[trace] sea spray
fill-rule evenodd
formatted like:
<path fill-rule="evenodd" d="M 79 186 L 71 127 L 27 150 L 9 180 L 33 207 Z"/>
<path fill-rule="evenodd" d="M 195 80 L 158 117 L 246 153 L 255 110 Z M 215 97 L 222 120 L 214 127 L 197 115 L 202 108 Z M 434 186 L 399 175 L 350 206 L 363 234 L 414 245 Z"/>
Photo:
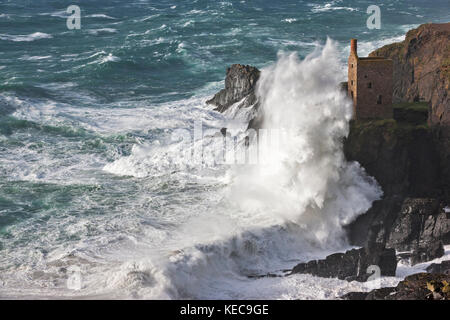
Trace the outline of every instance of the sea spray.
<path fill-rule="evenodd" d="M 367 176 L 364 170 L 358 163 L 346 161 L 343 152 L 343 141 L 349 131 L 349 122 L 352 116 L 351 102 L 339 88 L 340 75 L 340 65 L 336 46 L 332 40 L 328 39 L 324 47 L 316 49 L 301 62 L 296 53 L 280 53 L 278 60 L 275 64 L 263 70 L 257 88 L 257 93 L 264 116 L 263 128 L 269 132 L 276 130 L 284 132 L 281 140 L 274 143 L 259 143 L 259 155 L 266 160 L 258 165 L 235 170 L 232 184 L 228 196 L 242 211 L 252 211 L 255 215 L 280 217 L 280 221 L 288 221 L 301 225 L 310 239 L 324 246 L 328 244 L 343 240 L 342 226 L 370 208 L 373 201 L 380 198 L 382 191 L 373 178 Z"/>
<path fill-rule="evenodd" d="M 164 286 L 155 278 L 155 287 L 140 290 L 143 296 L 181 298 L 240 298 L 235 288 L 250 280 L 246 277 L 271 273 L 280 274 L 281 270 L 294 266 L 300 260 L 305 260 L 347 247 L 342 226 L 370 208 L 372 202 L 382 196 L 382 191 L 373 178 L 368 177 L 358 163 L 346 161 L 343 152 L 343 140 L 349 132 L 349 121 L 352 115 L 351 103 L 338 88 L 339 76 L 338 54 L 332 41 L 328 40 L 324 48 L 318 48 L 301 62 L 295 54 L 280 54 L 277 63 L 263 70 L 257 92 L 264 115 L 264 130 L 280 130 L 282 139 L 274 149 L 272 144 L 259 143 L 259 152 L 266 161 L 251 165 L 238 165 L 230 168 L 227 173 L 228 181 L 223 198 L 214 209 L 193 217 L 175 232 L 170 240 L 165 243 L 164 257 L 159 253 L 148 254 L 151 261 L 151 274 L 158 270 L 159 278 L 164 280 Z"/>

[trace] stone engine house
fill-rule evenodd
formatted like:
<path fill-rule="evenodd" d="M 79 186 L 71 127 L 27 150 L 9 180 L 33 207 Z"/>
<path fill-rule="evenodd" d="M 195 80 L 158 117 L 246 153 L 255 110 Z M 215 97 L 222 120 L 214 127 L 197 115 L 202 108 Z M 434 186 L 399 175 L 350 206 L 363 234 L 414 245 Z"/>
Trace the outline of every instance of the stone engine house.
<path fill-rule="evenodd" d="M 348 61 L 348 95 L 353 99 L 354 119 L 358 120 L 365 119 L 388 118 L 393 118 L 393 113 L 392 101 L 393 93 L 393 60 L 377 57 L 369 57 L 359 58 L 357 52 L 357 40 L 352 38 L 350 55 Z"/>

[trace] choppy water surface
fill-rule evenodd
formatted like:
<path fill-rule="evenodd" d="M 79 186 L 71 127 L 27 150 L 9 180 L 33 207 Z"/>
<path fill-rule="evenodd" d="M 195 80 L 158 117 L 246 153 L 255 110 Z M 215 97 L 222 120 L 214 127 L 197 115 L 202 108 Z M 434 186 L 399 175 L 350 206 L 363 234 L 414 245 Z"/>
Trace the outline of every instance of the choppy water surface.
<path fill-rule="evenodd" d="M 330 58 L 337 67 L 331 80 L 343 81 L 349 38 L 358 37 L 361 56 L 384 44 L 402 40 L 406 31 L 422 23 L 449 21 L 449 1 L 386 1 L 382 2 L 382 29 L 373 31 L 366 28 L 366 10 L 371 1 L 239 1 L 81 1 L 81 30 L 68 30 L 66 26 L 66 1 L 36 1 L 1 1 L 0 10 L 0 297 L 14 298 L 21 297 L 192 298 L 333 298 L 352 290 L 370 290 L 370 284 L 349 283 L 331 279 L 318 279 L 305 275 L 282 278 L 248 279 L 248 275 L 276 272 L 291 267 L 301 260 L 325 256 L 329 251 L 347 248 L 338 231 L 342 223 L 363 211 L 379 194 L 376 184 L 368 179 L 357 165 L 341 163 L 338 137 L 345 135 L 348 110 L 345 100 L 322 109 L 324 122 L 332 115 L 342 121 L 321 134 L 335 137 L 319 148 L 324 152 L 316 159 L 301 158 L 308 150 L 317 155 L 318 148 L 309 132 L 323 127 L 313 119 L 296 118 L 295 100 L 277 100 L 291 88 L 314 97 L 325 89 L 332 93 L 329 83 L 320 81 L 320 72 L 305 65 L 316 61 L 326 75 Z M 222 87 L 226 67 L 233 63 L 251 64 L 266 70 L 264 74 L 269 84 L 274 74 L 286 75 L 287 84 L 275 81 L 267 93 L 274 126 L 283 118 L 274 106 L 286 103 L 292 119 L 298 119 L 304 129 L 287 141 L 288 146 L 303 146 L 299 150 L 290 147 L 284 150 L 293 161 L 288 167 L 275 166 L 261 174 L 228 166 L 204 167 L 193 165 L 179 167 L 183 146 L 171 139 L 174 129 L 186 129 L 192 132 L 195 120 L 202 121 L 204 128 L 219 129 L 226 126 L 239 138 L 247 123 L 215 112 L 203 103 Z M 296 52 L 301 60 L 315 51 L 309 62 L 283 56 L 279 52 Z M 362 194 L 353 199 L 344 191 L 356 185 Z M 308 88 L 308 79 L 298 79 L 307 74 L 321 87 Z M 332 201 L 346 196 L 348 208 Z M 328 36 L 336 42 L 322 50 Z M 382 279 L 385 284 L 395 283 L 399 278 Z M 312 203 L 317 206 L 313 214 L 306 209 Z M 325 94 L 314 105 L 327 102 Z M 338 212 L 331 216 L 331 204 Z"/>

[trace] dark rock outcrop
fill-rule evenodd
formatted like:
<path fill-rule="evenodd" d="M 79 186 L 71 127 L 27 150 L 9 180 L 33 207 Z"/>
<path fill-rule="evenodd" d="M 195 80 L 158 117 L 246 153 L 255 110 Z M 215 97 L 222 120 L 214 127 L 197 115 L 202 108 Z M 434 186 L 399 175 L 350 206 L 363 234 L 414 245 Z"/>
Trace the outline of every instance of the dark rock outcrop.
<path fill-rule="evenodd" d="M 344 151 L 347 159 L 358 161 L 366 170 L 368 174 L 374 177 L 380 184 L 385 194 L 383 199 L 374 203 L 371 209 L 365 214 L 359 217 L 347 227 L 349 239 L 352 245 L 363 246 L 368 244 L 377 243 L 384 245 L 389 248 L 394 248 L 398 251 L 411 251 L 402 258 L 410 258 L 412 263 L 416 263 L 438 257 L 443 254 L 443 244 L 450 244 L 449 234 L 450 228 L 443 207 L 449 203 L 447 199 L 449 192 L 445 186 L 446 178 L 442 173 L 442 168 L 449 165 L 442 163 L 432 129 L 423 124 L 418 124 L 420 116 L 410 118 L 404 114 L 398 119 L 365 121 L 352 123 L 350 133 L 344 144 Z"/>
<path fill-rule="evenodd" d="M 349 300 L 450 300 L 450 275 L 439 274 L 419 273 L 407 277 L 394 288 L 392 287 L 377 289 L 367 293 L 357 292 L 351 292 L 341 297 L 342 299 Z"/>
<path fill-rule="evenodd" d="M 301 263 L 294 267 L 291 274 L 302 274 L 306 273 L 321 277 L 332 278 L 337 278 L 343 280 L 353 281 L 354 280 L 364 282 L 372 275 L 368 271 L 369 266 L 375 265 L 379 267 L 382 276 L 395 276 L 397 264 L 395 250 L 391 249 L 386 249 L 380 246 L 375 246 L 371 248 L 352 249 L 344 253 L 336 253 L 328 256 L 322 260 L 313 260 L 305 263 Z"/>
<path fill-rule="evenodd" d="M 434 263 L 427 267 L 426 270 L 429 273 L 450 275 L 450 260 L 443 261 L 443 262 L 439 264 L 434 264 Z"/>
<path fill-rule="evenodd" d="M 245 108 L 257 104 L 257 99 L 255 93 L 256 83 L 260 76 L 260 72 L 257 68 L 247 65 L 234 64 L 227 69 L 225 83 L 225 89 L 223 89 L 219 92 L 211 99 L 205 103 L 216 106 L 216 111 L 223 112 L 229 108 L 232 105 L 242 100 L 242 102 L 237 108 Z"/>
<path fill-rule="evenodd" d="M 450 199 L 450 125 L 446 126 L 437 126 L 433 127 L 434 137 L 434 143 L 439 154 L 441 167 L 440 169 L 440 173 L 442 185 L 442 189 L 443 193 L 447 199 Z"/>
<path fill-rule="evenodd" d="M 437 124 L 450 125 L 450 97 L 449 93 L 450 77 L 450 23 L 443 24 L 425 24 L 408 32 L 404 41 L 399 43 L 390 44 L 372 52 L 369 57 L 385 57 L 393 60 L 394 66 L 394 102 L 413 101 L 426 101 L 431 102 L 431 107 L 430 120 L 432 124 Z"/>
<path fill-rule="evenodd" d="M 344 144 L 344 151 L 347 161 L 357 161 L 364 167 L 368 174 L 374 177 L 381 186 L 386 197 L 397 195 L 401 196 L 424 197 L 435 196 L 441 192 L 440 162 L 431 130 L 424 125 L 415 125 L 398 121 L 393 119 L 358 122 L 352 121 L 349 135 Z"/>
<path fill-rule="evenodd" d="M 375 201 L 368 212 L 358 217 L 353 223 L 346 227 L 349 240 L 352 245 L 361 246 L 366 246 L 370 243 L 378 243 L 385 244 L 391 232 L 392 227 L 402 206 L 403 198 L 399 196 L 392 196 L 379 201 Z"/>
<path fill-rule="evenodd" d="M 415 199 L 407 198 L 403 203 L 402 207 L 393 225 L 386 243 L 388 247 L 395 248 L 399 251 L 412 251 L 411 260 L 412 264 L 431 260 L 443 256 L 444 252 L 443 244 L 450 243 L 450 219 L 447 218 L 447 214 L 444 210 L 444 203 L 436 199 Z"/>
<path fill-rule="evenodd" d="M 413 264 L 431 260 L 440 257 L 444 255 L 443 244 L 450 244 L 450 214 L 445 212 L 444 208 L 446 203 L 437 199 L 429 198 L 407 198 L 404 200 L 398 196 L 394 196 L 380 201 L 376 201 L 370 210 L 365 214 L 359 217 L 347 228 L 350 242 L 354 245 L 371 245 L 375 243 L 394 249 L 398 252 L 406 252 L 401 254 L 401 258 L 407 258 Z"/>

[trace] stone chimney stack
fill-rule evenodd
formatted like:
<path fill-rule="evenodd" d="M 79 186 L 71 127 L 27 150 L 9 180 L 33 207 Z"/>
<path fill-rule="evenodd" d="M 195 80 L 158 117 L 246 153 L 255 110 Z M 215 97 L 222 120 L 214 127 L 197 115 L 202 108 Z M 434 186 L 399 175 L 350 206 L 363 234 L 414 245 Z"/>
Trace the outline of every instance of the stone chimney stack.
<path fill-rule="evenodd" d="M 357 51 L 357 39 L 351 39 L 351 54 L 357 56 L 358 56 Z"/>

